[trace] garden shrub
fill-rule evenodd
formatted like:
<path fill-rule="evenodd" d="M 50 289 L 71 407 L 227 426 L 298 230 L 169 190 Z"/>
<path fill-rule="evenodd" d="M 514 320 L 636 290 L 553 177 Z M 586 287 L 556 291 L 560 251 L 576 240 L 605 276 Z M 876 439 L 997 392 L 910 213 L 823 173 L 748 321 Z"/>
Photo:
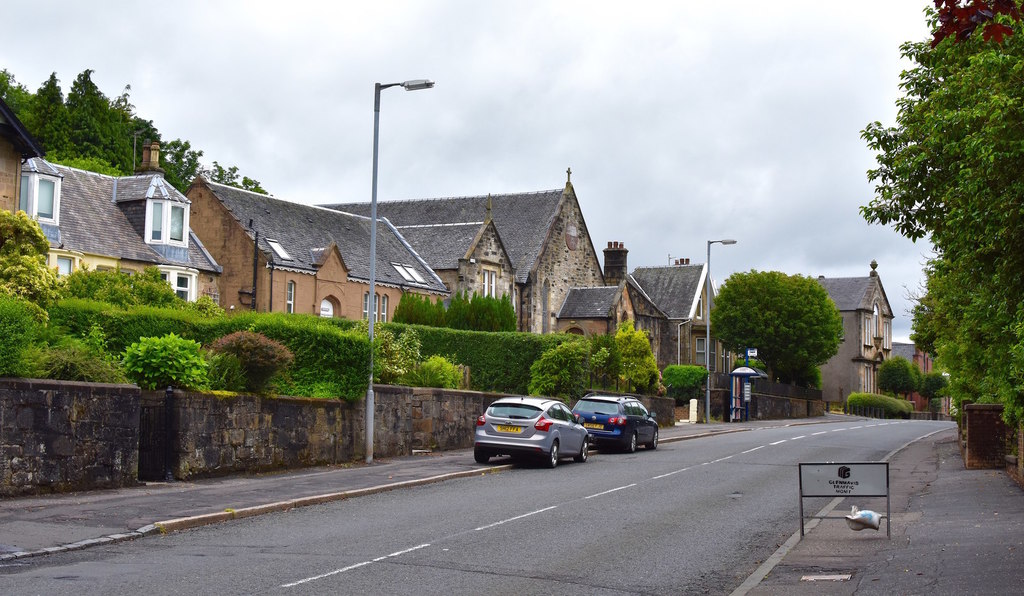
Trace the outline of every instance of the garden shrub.
<path fill-rule="evenodd" d="M 127 348 L 124 358 L 125 371 L 130 379 L 144 389 L 154 390 L 172 386 L 177 388 L 199 390 L 205 389 L 208 384 L 205 359 L 201 356 L 199 343 L 171 333 L 160 337 L 144 337 Z"/>
<path fill-rule="evenodd" d="M 266 391 L 270 381 L 276 374 L 289 366 L 295 360 L 292 352 L 282 344 L 259 333 L 245 330 L 232 333 L 213 342 L 208 349 L 217 354 L 230 354 L 237 359 L 244 373 L 244 389 L 261 394 Z"/>
<path fill-rule="evenodd" d="M 669 365 L 664 370 L 662 376 L 663 381 L 667 388 L 669 397 L 674 397 L 678 405 L 686 405 L 690 399 L 699 398 L 702 394 L 702 388 L 706 380 L 707 371 L 704 367 L 693 365 Z"/>
<path fill-rule="evenodd" d="M 553 397 L 569 403 L 580 398 L 586 393 L 589 377 L 589 346 L 587 342 L 576 340 L 563 343 L 545 352 L 541 356 L 531 367 L 531 380 L 529 386 L 529 394 Z"/>
<path fill-rule="evenodd" d="M 635 329 L 632 320 L 627 320 L 620 324 L 615 335 L 615 341 L 622 359 L 622 370 L 621 375 L 632 384 L 636 391 L 643 393 L 648 392 L 657 386 L 658 380 L 658 368 L 646 332 Z"/>
<path fill-rule="evenodd" d="M 463 375 L 459 367 L 448 359 L 439 355 L 433 355 L 428 358 L 402 377 L 401 384 L 416 387 L 426 387 L 456 389 L 461 387 Z"/>
<path fill-rule="evenodd" d="M 98 383 L 127 383 L 127 378 L 120 364 L 88 341 L 66 336 L 56 343 L 33 346 L 25 351 L 22 373 L 26 377 Z"/>
<path fill-rule="evenodd" d="M 229 353 L 211 353 L 207 355 L 207 373 L 210 390 L 226 391 L 239 393 L 246 390 L 247 377 L 241 362 L 237 357 Z"/>
<path fill-rule="evenodd" d="M 28 346 L 36 327 L 36 320 L 33 316 L 30 308 L 24 300 L 0 292 L 0 377 L 18 375 L 19 364 L 23 350 Z"/>
<path fill-rule="evenodd" d="M 852 408 L 879 408 L 883 411 L 885 418 L 908 418 L 910 413 L 914 412 L 914 407 L 912 402 L 902 399 L 877 394 L 867 393 L 853 393 L 848 397 L 847 404 Z"/>

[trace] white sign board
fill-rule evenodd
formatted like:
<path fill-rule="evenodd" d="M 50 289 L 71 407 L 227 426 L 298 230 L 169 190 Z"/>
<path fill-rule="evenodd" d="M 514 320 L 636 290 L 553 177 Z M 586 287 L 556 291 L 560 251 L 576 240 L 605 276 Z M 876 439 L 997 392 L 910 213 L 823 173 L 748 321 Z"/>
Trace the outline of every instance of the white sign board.
<path fill-rule="evenodd" d="M 802 497 L 864 496 L 869 497 L 888 497 L 888 462 L 866 462 L 864 463 L 799 463 L 800 485 L 800 493 Z"/>
<path fill-rule="evenodd" d="M 746 354 L 748 358 L 757 358 L 757 354 L 758 352 L 756 348 L 749 348 L 746 350 Z"/>

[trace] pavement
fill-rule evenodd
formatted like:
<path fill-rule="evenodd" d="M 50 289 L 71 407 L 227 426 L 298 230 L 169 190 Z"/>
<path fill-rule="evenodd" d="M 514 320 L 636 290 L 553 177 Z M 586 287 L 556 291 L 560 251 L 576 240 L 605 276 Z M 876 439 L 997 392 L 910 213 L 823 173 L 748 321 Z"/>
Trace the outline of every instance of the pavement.
<path fill-rule="evenodd" d="M 737 589 L 733 594 L 1020 594 L 1024 570 L 1024 492 L 1002 470 L 965 470 L 955 440 L 955 431 L 951 428 L 905 446 L 890 457 L 892 533 L 887 539 L 884 520 L 880 531 L 851 532 L 842 519 L 850 504 L 838 498 L 820 512 L 806 511 L 805 537 L 798 531 Z M 0 565 L 18 559 L 80 549 L 268 513 L 463 477 L 502 472 L 512 465 L 480 466 L 469 449 L 376 460 L 370 465 L 359 463 L 269 474 L 242 475 L 192 481 L 150 482 L 128 488 L 0 500 Z M 858 419 L 832 413 L 823 418 L 682 425 L 660 429 L 660 442 L 667 443 L 768 427 L 793 426 Z"/>

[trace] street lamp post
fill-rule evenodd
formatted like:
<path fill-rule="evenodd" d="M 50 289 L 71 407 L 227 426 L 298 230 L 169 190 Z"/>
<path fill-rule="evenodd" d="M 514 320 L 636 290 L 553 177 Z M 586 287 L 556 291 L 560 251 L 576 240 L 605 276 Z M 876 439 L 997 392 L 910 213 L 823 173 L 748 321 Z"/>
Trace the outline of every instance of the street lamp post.
<path fill-rule="evenodd" d="M 706 328 L 705 348 L 706 380 L 705 403 L 705 423 L 709 423 L 710 419 L 711 347 L 712 343 L 710 313 L 711 289 L 711 245 L 717 243 L 728 245 L 736 244 L 736 240 L 732 239 L 725 239 L 721 240 L 711 240 L 707 241 L 707 278 L 705 281 L 705 297 L 704 304 Z"/>
<path fill-rule="evenodd" d="M 434 81 L 421 79 L 389 84 L 375 83 L 372 170 L 372 181 L 370 227 L 369 278 L 369 292 L 367 298 L 367 312 L 370 348 L 369 367 L 369 382 L 366 397 L 365 425 L 365 438 L 366 464 L 372 463 L 373 459 L 374 416 L 373 365 L 374 324 L 376 315 L 375 284 L 376 266 L 377 183 L 378 171 L 379 122 L 380 110 L 380 94 L 383 89 L 400 86 L 409 91 L 433 88 Z"/>

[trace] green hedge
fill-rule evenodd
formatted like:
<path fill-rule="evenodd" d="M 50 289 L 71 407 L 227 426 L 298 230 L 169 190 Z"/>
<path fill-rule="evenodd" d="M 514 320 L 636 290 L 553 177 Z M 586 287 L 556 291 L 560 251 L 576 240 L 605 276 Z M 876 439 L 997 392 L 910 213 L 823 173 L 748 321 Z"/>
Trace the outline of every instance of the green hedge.
<path fill-rule="evenodd" d="M 886 418 L 908 418 L 910 414 L 914 411 L 914 406 L 912 402 L 905 400 L 877 394 L 867 393 L 852 393 L 847 400 L 848 406 L 852 408 L 879 408 L 883 410 Z"/>
<path fill-rule="evenodd" d="M 667 389 L 667 395 L 676 399 L 678 404 L 683 405 L 690 399 L 699 398 L 703 394 L 702 389 L 707 377 L 707 372 L 704 367 L 692 365 L 669 365 L 664 369 L 662 380 Z"/>
<path fill-rule="evenodd" d="M 236 331 L 251 330 L 280 342 L 291 350 L 296 358 L 288 373 L 276 383 L 279 393 L 299 396 L 359 398 L 365 395 L 368 382 L 369 343 L 366 337 L 333 320 L 306 315 L 291 315 L 280 313 L 243 313 L 235 315 L 207 317 L 195 312 L 151 307 L 135 307 L 123 309 L 105 303 L 81 299 L 67 299 L 50 308 L 50 323 L 68 329 L 73 335 L 84 337 L 94 323 L 106 334 L 108 349 L 117 355 L 142 337 L 158 337 L 172 333 L 208 346 L 217 339 Z"/>
<path fill-rule="evenodd" d="M 31 334 L 35 331 L 36 323 L 31 310 L 25 301 L 0 292 L 0 377 L 17 375 L 22 353 L 30 342 Z"/>
<path fill-rule="evenodd" d="M 471 388 L 475 390 L 526 395 L 530 381 L 530 366 L 546 351 L 573 337 L 565 334 L 544 335 L 516 332 L 479 332 L 394 323 L 385 323 L 387 327 L 400 334 L 407 328 L 415 328 L 421 338 L 421 357 L 436 355 L 448 357 L 454 362 L 469 367 Z"/>

